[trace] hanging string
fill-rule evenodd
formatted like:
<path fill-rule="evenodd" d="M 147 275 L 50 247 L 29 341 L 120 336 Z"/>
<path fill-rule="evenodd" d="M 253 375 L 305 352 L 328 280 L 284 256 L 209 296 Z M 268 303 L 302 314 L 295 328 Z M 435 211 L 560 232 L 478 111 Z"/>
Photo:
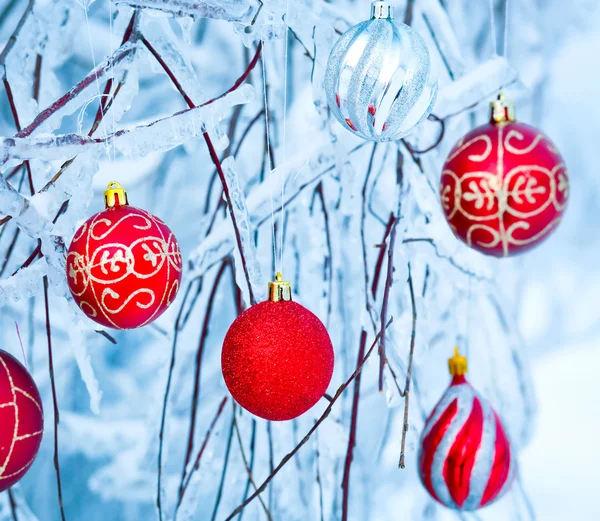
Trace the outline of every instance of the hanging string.
<path fill-rule="evenodd" d="M 287 157 L 286 139 L 287 107 L 287 90 L 288 68 L 288 50 L 289 44 L 288 23 L 287 21 L 289 5 L 289 0 L 286 0 L 286 7 L 284 20 L 285 24 L 285 40 L 284 63 L 284 81 L 283 104 L 283 164 L 285 164 Z M 282 168 L 281 175 L 281 211 L 280 234 L 280 263 L 278 271 L 283 272 L 284 245 L 284 229 L 285 207 L 285 168 Z"/>
<path fill-rule="evenodd" d="M 466 324 L 465 355 L 468 359 L 470 352 L 471 325 L 471 321 L 472 285 L 472 279 L 471 275 L 468 275 L 467 298 L 467 311 Z"/>
<path fill-rule="evenodd" d="M 91 53 L 92 60 L 93 64 L 93 69 L 95 70 L 97 66 L 89 22 L 88 14 L 88 10 L 90 3 L 86 1 L 77 0 L 84 10 L 87 30 Z M 97 74 L 95 80 L 97 93 L 97 97 L 101 100 L 99 105 L 100 109 L 105 136 L 105 148 L 110 160 L 110 144 L 108 144 L 108 130 L 104 118 L 104 114 L 102 100 L 103 100 L 102 95 L 100 91 L 100 84 Z"/>
<path fill-rule="evenodd" d="M 113 56 L 114 52 L 113 41 L 113 0 L 109 0 L 109 38 L 110 52 L 110 56 Z M 110 109 L 111 110 L 112 124 L 111 133 L 114 134 L 116 129 L 114 99 Z M 116 160 L 116 146 L 113 140 L 112 145 L 113 155 L 112 159 L 114 163 Z M 113 84 L 114 87 L 114 81 Z"/>
<path fill-rule="evenodd" d="M 491 32 L 493 51 L 493 55 L 497 57 L 497 43 L 496 24 L 495 17 L 494 0 L 489 0 L 490 22 L 491 28 Z"/>
<path fill-rule="evenodd" d="M 274 208 L 271 179 L 272 171 L 269 128 L 269 118 L 267 94 L 266 54 L 266 40 L 262 40 L 262 54 L 261 58 L 263 82 L 263 90 L 265 114 L 266 144 L 267 152 L 266 162 L 268 170 L 269 191 L 271 210 L 271 228 L 272 234 L 273 256 L 275 263 L 277 258 L 276 249 L 276 238 L 275 227 Z"/>
<path fill-rule="evenodd" d="M 509 20 L 509 12 L 510 12 L 509 8 L 510 0 L 505 0 L 505 11 L 504 30 L 503 53 L 503 57 L 507 59 L 508 47 L 508 42 Z"/>

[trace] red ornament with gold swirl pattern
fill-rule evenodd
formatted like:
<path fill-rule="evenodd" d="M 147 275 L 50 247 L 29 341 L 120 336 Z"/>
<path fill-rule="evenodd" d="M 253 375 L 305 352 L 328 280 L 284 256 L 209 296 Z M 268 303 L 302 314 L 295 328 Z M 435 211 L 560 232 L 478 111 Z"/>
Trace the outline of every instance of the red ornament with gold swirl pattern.
<path fill-rule="evenodd" d="M 5 491 L 21 479 L 31 466 L 38 452 L 42 440 L 43 430 L 43 415 L 42 402 L 36 384 L 24 366 L 15 358 L 7 352 L 0 350 L 0 492 Z"/>
<path fill-rule="evenodd" d="M 566 206 L 569 192 L 568 176 L 564 162 L 555 146 L 543 133 L 528 125 L 514 120 L 512 105 L 500 94 L 492 104 L 492 121 L 469 132 L 452 149 L 443 167 L 440 189 L 441 202 L 447 220 L 454 234 L 472 248 L 486 254 L 501 257 L 517 254 L 527 250 L 540 242 L 559 224 Z"/>
<path fill-rule="evenodd" d="M 489 403 L 477 393 L 464 376 L 467 370 L 467 361 L 455 348 L 455 356 L 449 360 L 449 369 L 453 378 L 450 385 L 426 421 L 421 438 L 418 457 L 418 470 L 422 483 L 433 498 L 447 507 L 455 510 L 472 511 L 488 505 L 501 497 L 511 486 L 516 468 L 515 460 L 508 437 L 500 419 Z"/>
<path fill-rule="evenodd" d="M 126 192 L 117 182 L 110 182 L 105 193 L 106 209 L 93 216 L 76 231 L 67 255 L 66 271 L 69 287 L 76 302 L 87 316 L 103 326 L 118 329 L 131 329 L 146 325 L 158 318 L 174 300 L 179 288 L 182 270 L 182 259 L 180 250 L 174 235 L 164 222 L 146 211 L 129 205 Z"/>

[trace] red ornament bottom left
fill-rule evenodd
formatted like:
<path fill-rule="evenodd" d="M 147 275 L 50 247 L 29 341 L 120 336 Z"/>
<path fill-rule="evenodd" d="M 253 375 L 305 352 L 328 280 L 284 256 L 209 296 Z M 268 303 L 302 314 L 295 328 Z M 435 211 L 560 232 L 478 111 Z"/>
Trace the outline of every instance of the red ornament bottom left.
<path fill-rule="evenodd" d="M 15 357 L 4 351 L 0 350 L 0 492 L 8 489 L 21 479 L 31 466 L 38 452 L 41 443 L 43 432 L 43 414 L 42 403 L 38 389 L 33 379 L 26 369 Z"/>

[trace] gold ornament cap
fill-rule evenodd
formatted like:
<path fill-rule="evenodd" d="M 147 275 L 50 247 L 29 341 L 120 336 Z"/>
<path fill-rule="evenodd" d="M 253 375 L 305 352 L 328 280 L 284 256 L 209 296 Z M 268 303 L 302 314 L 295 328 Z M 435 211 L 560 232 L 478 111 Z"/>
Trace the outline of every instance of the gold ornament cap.
<path fill-rule="evenodd" d="M 514 104 L 513 104 L 512 100 L 506 99 L 503 92 L 500 92 L 496 100 L 490 102 L 491 114 L 491 119 L 492 123 L 499 123 L 513 121 L 515 120 Z"/>
<path fill-rule="evenodd" d="M 107 189 L 104 193 L 105 204 L 106 208 L 110 208 L 116 206 L 124 206 L 129 204 L 127 194 L 124 188 L 117 182 L 112 181 L 108 184 Z"/>
<path fill-rule="evenodd" d="M 281 272 L 277 272 L 275 281 L 268 282 L 268 299 L 273 302 L 284 301 L 292 301 L 291 288 L 290 283 L 286 281 L 283 281 Z"/>
<path fill-rule="evenodd" d="M 454 347 L 454 356 L 448 360 L 449 371 L 452 376 L 463 375 L 468 371 L 467 358 L 459 354 L 459 347 Z"/>
<path fill-rule="evenodd" d="M 394 18 L 393 7 L 389 2 L 385 1 L 375 1 L 371 3 L 371 19 L 390 19 L 390 20 Z"/>

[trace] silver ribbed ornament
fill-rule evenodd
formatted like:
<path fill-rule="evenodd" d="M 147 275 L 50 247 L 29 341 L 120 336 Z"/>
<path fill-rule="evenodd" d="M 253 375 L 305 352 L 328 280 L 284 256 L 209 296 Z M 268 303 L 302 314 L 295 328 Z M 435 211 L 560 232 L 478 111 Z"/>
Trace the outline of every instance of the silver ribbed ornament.
<path fill-rule="evenodd" d="M 371 19 L 352 27 L 342 35 L 331 51 L 326 70 L 324 83 L 329 105 L 333 114 L 344 127 L 365 139 L 380 142 L 397 140 L 411 132 L 432 110 L 437 94 L 437 81 L 431 73 L 431 61 L 427 45 L 421 36 L 405 24 L 396 25 L 393 20 L 392 6 L 387 2 L 378 1 L 371 4 Z"/>

